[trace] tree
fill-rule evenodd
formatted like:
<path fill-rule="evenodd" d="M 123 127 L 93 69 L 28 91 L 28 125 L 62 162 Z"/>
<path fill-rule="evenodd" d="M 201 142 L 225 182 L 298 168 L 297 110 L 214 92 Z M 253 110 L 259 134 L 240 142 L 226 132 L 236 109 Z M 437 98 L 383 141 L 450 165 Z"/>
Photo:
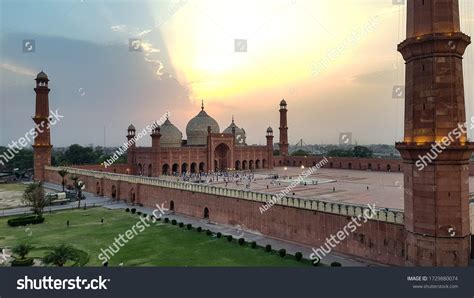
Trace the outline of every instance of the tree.
<path fill-rule="evenodd" d="M 16 168 L 17 168 L 21 170 L 25 170 L 33 168 L 33 151 L 29 149 L 22 149 L 17 151 L 19 152 L 18 153 L 14 154 L 13 158 L 7 162 L 6 161 L 5 163 L 2 167 L 0 163 L 0 169 L 7 171 L 11 171 Z M 2 155 L 8 151 L 10 149 L 9 148 L 1 146 L 0 147 L 0 155 Z M 6 156 L 10 156 L 11 155 L 7 153 Z"/>
<path fill-rule="evenodd" d="M 63 170 L 58 171 L 58 174 L 61 176 L 62 180 L 62 190 L 64 193 L 65 189 L 65 184 L 66 184 L 65 180 L 66 176 L 70 173 L 68 171 L 63 169 Z"/>
<path fill-rule="evenodd" d="M 328 152 L 328 156 L 335 157 L 353 157 L 353 152 L 351 150 L 337 149 L 333 149 Z"/>
<path fill-rule="evenodd" d="M 77 255 L 75 250 L 73 247 L 63 244 L 62 245 L 55 247 L 53 247 L 51 251 L 44 256 L 43 261 L 46 264 L 52 264 L 61 267 L 69 260 L 73 261 L 77 259 Z"/>
<path fill-rule="evenodd" d="M 26 205 L 31 207 L 34 214 L 41 216 L 43 212 L 44 207 L 49 204 L 49 200 L 45 197 L 44 190 L 42 182 L 34 183 L 28 185 L 24 192 L 23 196 L 23 200 Z"/>
<path fill-rule="evenodd" d="M 295 151 L 290 155 L 294 156 L 305 156 L 310 155 L 307 151 L 300 149 L 296 151 Z"/>
<path fill-rule="evenodd" d="M 25 243 L 23 243 L 16 245 L 12 250 L 15 254 L 19 255 L 21 259 L 25 259 L 25 257 L 33 248 L 34 247 L 30 245 Z"/>
<path fill-rule="evenodd" d="M 62 164 L 71 164 L 75 165 L 90 164 L 94 164 L 98 163 L 99 158 L 103 155 L 103 150 L 95 150 L 90 147 L 83 147 L 77 144 L 73 144 L 67 148 L 63 154 L 58 158 L 58 162 Z"/>
<path fill-rule="evenodd" d="M 363 158 L 371 157 L 373 153 L 369 148 L 361 146 L 355 146 L 353 150 L 353 153 L 354 157 L 358 157 Z"/>
<path fill-rule="evenodd" d="M 82 198 L 82 189 L 84 185 L 82 181 L 79 180 L 79 176 L 75 175 L 73 175 L 69 178 L 74 182 L 74 188 L 75 188 L 78 201 L 78 210 L 80 207 L 80 202 Z"/>

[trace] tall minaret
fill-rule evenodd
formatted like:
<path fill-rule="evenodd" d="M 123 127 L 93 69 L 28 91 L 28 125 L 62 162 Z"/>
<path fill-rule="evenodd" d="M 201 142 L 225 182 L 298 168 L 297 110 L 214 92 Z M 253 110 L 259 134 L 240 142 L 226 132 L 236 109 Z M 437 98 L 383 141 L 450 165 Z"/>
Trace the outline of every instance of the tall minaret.
<path fill-rule="evenodd" d="M 34 179 L 37 181 L 45 181 L 45 171 L 44 166 L 51 166 L 51 154 L 52 148 L 50 134 L 49 103 L 49 91 L 48 84 L 49 80 L 47 75 L 42 70 L 37 76 L 35 80 L 36 82 L 36 88 L 34 88 L 36 95 L 36 101 L 35 114 L 32 118 L 35 124 L 36 135 L 33 146 L 34 152 Z"/>
<path fill-rule="evenodd" d="M 280 124 L 279 131 L 280 129 L 279 147 L 280 155 L 283 156 L 288 156 L 288 136 L 287 115 L 287 104 L 285 100 L 283 99 L 280 103 Z"/>
<path fill-rule="evenodd" d="M 407 266 L 468 266 L 469 262 L 470 241 L 468 191 L 469 193 L 469 161 L 474 144 L 467 141 L 467 136 L 463 125 L 466 121 L 463 80 L 462 57 L 471 39 L 460 31 L 459 5 L 457 0 L 407 0 L 407 39 L 397 47 L 406 62 L 406 85 L 404 141 L 396 144 L 404 161 L 404 184 L 405 226 L 407 233 L 405 254 Z M 431 162 L 426 154 L 435 157 Z"/>
<path fill-rule="evenodd" d="M 155 128 L 154 128 L 151 135 L 152 141 L 152 150 L 153 154 L 152 161 L 152 173 L 148 173 L 149 176 L 153 176 L 156 177 L 162 174 L 161 171 L 161 147 L 160 143 L 161 137 L 160 128 L 159 126 Z"/>
<path fill-rule="evenodd" d="M 129 145 L 129 146 L 127 150 L 127 161 L 128 167 L 127 174 L 136 175 L 135 170 L 136 158 L 135 154 L 136 148 L 136 144 L 134 139 L 136 133 L 136 129 L 133 124 L 130 124 L 127 130 L 127 141 Z M 138 173 L 139 175 L 143 174 L 143 169 L 141 169 L 142 173 Z"/>
<path fill-rule="evenodd" d="M 273 137 L 274 139 L 273 133 L 273 129 L 270 127 L 268 127 L 266 136 L 267 142 L 266 146 L 267 148 L 267 164 L 263 164 L 263 168 L 273 169 Z"/>

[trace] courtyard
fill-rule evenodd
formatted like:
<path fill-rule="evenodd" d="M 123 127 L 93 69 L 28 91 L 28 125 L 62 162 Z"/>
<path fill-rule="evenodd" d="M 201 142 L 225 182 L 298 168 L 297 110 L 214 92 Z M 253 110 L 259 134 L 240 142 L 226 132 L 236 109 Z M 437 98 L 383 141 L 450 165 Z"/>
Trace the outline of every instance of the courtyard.
<path fill-rule="evenodd" d="M 403 173 L 397 172 L 369 171 L 337 169 L 322 168 L 306 178 L 306 185 L 301 184 L 292 189 L 288 196 L 295 196 L 306 199 L 323 200 L 327 201 L 361 205 L 374 204 L 379 208 L 388 208 L 402 210 L 404 209 L 404 198 Z M 250 190 L 252 191 L 276 194 L 282 191 L 295 179 L 307 169 L 298 167 L 277 167 L 272 170 L 259 170 L 254 173 L 254 179 L 250 185 Z M 226 183 L 221 177 L 218 182 L 214 180 L 211 185 L 236 189 L 246 189 L 243 182 L 239 182 L 238 186 L 235 182 Z M 470 176 L 470 194 L 474 196 L 474 177 Z M 272 183 L 271 175 L 277 175 L 280 177 Z M 312 184 L 311 181 L 318 181 L 318 184 Z"/>

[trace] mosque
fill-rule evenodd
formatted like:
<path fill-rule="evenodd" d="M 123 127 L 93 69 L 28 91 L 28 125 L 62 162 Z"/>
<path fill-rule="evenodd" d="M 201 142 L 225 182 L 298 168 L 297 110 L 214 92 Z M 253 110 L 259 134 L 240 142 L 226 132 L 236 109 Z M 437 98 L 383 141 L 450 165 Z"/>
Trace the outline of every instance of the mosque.
<path fill-rule="evenodd" d="M 153 177 L 165 175 L 222 171 L 241 170 L 272 169 L 274 164 L 273 159 L 273 130 L 270 126 L 266 131 L 266 146 L 248 145 L 246 141 L 246 133 L 244 129 L 237 126 L 233 118 L 229 126 L 221 132 L 218 122 L 206 112 L 202 102 L 201 111 L 189 121 L 186 127 L 186 133 L 187 139 L 183 140 L 183 134 L 168 118 L 161 126 L 152 131 L 152 147 L 138 147 L 134 144 L 127 149 L 128 169 L 130 174 Z M 135 127 L 131 124 L 128 128 L 127 140 L 132 139 L 136 133 Z M 283 99 L 280 104 L 280 115 L 284 114 L 286 120 L 286 103 Z"/>

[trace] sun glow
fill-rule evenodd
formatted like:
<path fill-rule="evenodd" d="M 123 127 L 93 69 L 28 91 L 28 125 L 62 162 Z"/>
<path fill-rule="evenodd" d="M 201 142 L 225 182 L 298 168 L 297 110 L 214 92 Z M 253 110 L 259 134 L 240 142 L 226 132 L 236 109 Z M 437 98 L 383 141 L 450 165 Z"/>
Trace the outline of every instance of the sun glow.
<path fill-rule="evenodd" d="M 275 88 L 283 85 L 288 86 L 312 81 L 311 66 L 326 55 L 328 50 L 337 46 L 350 31 L 347 25 L 351 23 L 362 25 L 366 20 L 367 13 L 357 9 L 349 10 L 336 8 L 344 5 L 344 1 L 335 3 L 328 1 L 268 1 L 205 1 L 189 2 L 176 13 L 170 21 L 160 28 L 168 48 L 174 69 L 180 82 L 189 85 L 193 99 L 204 98 L 209 101 L 223 101 L 238 94 L 251 94 L 261 90 Z M 332 62 L 334 66 L 343 65 L 350 60 L 350 51 L 337 57 Z M 234 48 L 235 39 L 243 39 L 247 41 L 247 48 Z M 340 25 L 326 12 L 337 12 L 337 19 L 345 19 L 344 26 Z"/>

